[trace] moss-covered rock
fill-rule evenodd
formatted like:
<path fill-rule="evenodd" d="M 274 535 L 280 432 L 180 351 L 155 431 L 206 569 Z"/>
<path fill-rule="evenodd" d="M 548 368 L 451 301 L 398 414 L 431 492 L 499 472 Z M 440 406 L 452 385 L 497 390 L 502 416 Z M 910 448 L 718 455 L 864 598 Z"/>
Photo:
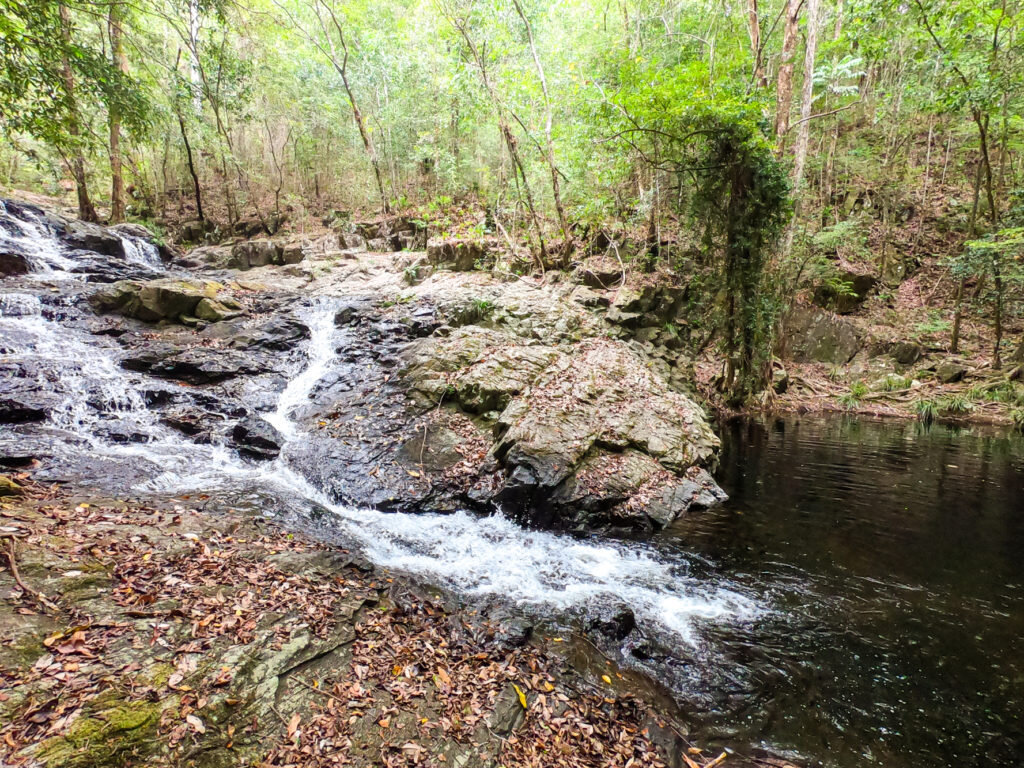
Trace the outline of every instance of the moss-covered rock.
<path fill-rule="evenodd" d="M 31 751 L 40 764 L 57 768 L 93 768 L 123 766 L 134 762 L 134 758 L 144 756 L 155 748 L 154 740 L 163 706 L 161 702 L 129 701 L 112 692 L 95 699 L 68 728 L 65 733 L 45 740 Z"/>

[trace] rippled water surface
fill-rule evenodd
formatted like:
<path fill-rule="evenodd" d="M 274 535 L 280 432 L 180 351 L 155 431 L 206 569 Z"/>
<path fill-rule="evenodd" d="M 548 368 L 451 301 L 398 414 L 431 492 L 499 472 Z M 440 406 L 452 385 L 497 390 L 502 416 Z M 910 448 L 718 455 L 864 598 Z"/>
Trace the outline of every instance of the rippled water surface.
<path fill-rule="evenodd" d="M 722 429 L 725 445 L 720 481 L 733 498 L 720 508 L 685 521 L 659 537 L 662 547 L 707 557 L 721 577 L 762 596 L 770 608 L 756 623 L 712 630 L 719 668 L 705 673 L 690 691 L 691 704 L 702 696 L 707 710 L 695 714 L 705 735 L 793 750 L 816 764 L 842 766 L 1024 766 L 1024 440 L 1019 436 L 989 429 L 959 430 L 908 423 L 794 417 L 760 422 L 736 422 Z"/>

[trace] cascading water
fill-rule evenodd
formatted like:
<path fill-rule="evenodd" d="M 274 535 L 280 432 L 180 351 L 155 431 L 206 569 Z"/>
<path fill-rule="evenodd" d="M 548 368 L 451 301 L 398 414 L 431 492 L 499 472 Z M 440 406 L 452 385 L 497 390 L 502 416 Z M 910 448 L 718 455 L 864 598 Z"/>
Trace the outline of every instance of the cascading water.
<path fill-rule="evenodd" d="M 271 463 L 252 464 L 224 445 L 197 445 L 161 423 L 145 402 L 141 376 L 121 369 L 116 350 L 110 343 L 46 316 L 35 298 L 18 293 L 0 296 L 0 351 L 4 358 L 26 364 L 57 399 L 48 425 L 64 438 L 68 452 L 85 449 L 97 456 L 146 468 L 134 491 L 175 493 L 260 487 L 273 495 L 285 494 L 331 511 L 341 534 L 357 543 L 374 563 L 423 576 L 465 595 L 491 596 L 518 604 L 572 611 L 616 601 L 632 607 L 641 626 L 657 629 L 691 645 L 697 643 L 696 620 L 747 621 L 760 614 L 757 601 L 722 585 L 688 576 L 678 557 L 671 564 L 648 545 L 579 539 L 553 533 L 525 530 L 501 515 L 479 517 L 466 513 L 427 515 L 388 513 L 336 504 L 288 463 L 289 448 L 302 442 L 304 434 L 295 414 L 332 367 L 335 304 L 326 299 L 310 309 L 304 319 L 312 332 L 303 366 L 282 391 L 275 409 L 263 416 L 286 440 L 279 457 Z M 47 254 L 48 278 L 73 279 L 68 263 L 51 236 L 37 229 L 23 235 L 40 254 Z M 106 432 L 113 422 L 133 434 L 133 440 L 111 440 Z M 151 257 L 141 249 L 139 259 L 152 268 Z"/>

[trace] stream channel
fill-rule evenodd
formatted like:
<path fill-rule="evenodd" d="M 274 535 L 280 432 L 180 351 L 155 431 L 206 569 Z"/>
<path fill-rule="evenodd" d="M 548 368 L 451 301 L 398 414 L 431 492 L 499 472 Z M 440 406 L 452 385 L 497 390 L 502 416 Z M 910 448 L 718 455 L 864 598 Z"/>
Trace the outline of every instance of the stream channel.
<path fill-rule="evenodd" d="M 718 479 L 732 498 L 650 537 L 573 536 L 528 530 L 501 516 L 388 514 L 338 505 L 288 461 L 305 437 L 295 415 L 339 361 L 334 302 L 326 298 L 309 301 L 302 314 L 311 334 L 264 417 L 287 439 L 280 456 L 271 462 L 248 461 L 225 443 L 196 444 L 164 424 L 150 406 L 160 387 L 149 376 L 121 368 L 116 341 L 89 330 L 75 258 L 30 217 L 5 238 L 31 255 L 32 274 L 0 284 L 0 377 L 34 378 L 45 390 L 48 418 L 0 428 L 0 456 L 45 455 L 39 478 L 112 495 L 173 497 L 202 493 L 217 503 L 281 508 L 327 521 L 332 537 L 358 547 L 370 561 L 436 585 L 466 600 L 497 603 L 553 625 L 577 623 L 615 603 L 630 606 L 638 624 L 617 650 L 620 659 L 648 673 L 672 692 L 698 740 L 785 755 L 802 764 L 830 766 L 1019 766 L 1024 753 L 1024 440 L 1008 432 L 838 418 L 793 417 L 737 421 L 721 426 L 724 448 Z M 153 246 L 126 237 L 124 267 L 145 274 L 165 272 Z"/>

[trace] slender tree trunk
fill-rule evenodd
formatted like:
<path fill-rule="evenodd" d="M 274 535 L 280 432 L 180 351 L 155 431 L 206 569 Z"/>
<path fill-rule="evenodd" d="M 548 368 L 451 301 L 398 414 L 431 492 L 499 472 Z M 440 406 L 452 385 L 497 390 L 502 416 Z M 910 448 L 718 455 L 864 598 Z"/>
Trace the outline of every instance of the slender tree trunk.
<path fill-rule="evenodd" d="M 325 27 L 325 31 L 330 51 L 329 59 L 341 79 L 348 98 L 364 149 L 371 163 L 382 207 L 385 213 L 390 213 L 390 205 L 384 188 L 382 172 L 375 145 L 367 129 L 365 119 L 359 107 L 350 83 L 347 70 L 349 51 L 345 35 L 334 9 L 321 0 L 317 3 L 326 11 L 335 30 L 342 49 L 340 62 L 335 50 L 334 42 Z"/>
<path fill-rule="evenodd" d="M 949 352 L 955 355 L 959 350 L 960 332 L 961 332 L 963 300 L 966 287 L 966 278 L 962 277 L 958 282 L 954 302 L 954 315 Z M 983 171 L 980 159 L 976 172 L 973 190 L 973 200 L 968 229 L 968 239 L 975 239 L 977 232 L 977 217 L 980 200 L 980 192 Z"/>
<path fill-rule="evenodd" d="M 803 206 L 804 174 L 810 136 L 810 127 L 813 103 L 813 78 L 817 51 L 818 29 L 818 18 L 821 0 L 807 0 L 805 57 L 801 99 L 800 118 L 794 152 L 793 184 L 794 214 L 786 232 L 783 253 L 787 256 L 791 253 L 794 235 Z"/>
<path fill-rule="evenodd" d="M 75 180 L 79 219 L 93 223 L 99 219 L 89 196 L 85 160 L 79 141 L 81 133 L 77 104 L 75 97 L 75 86 L 74 75 L 69 60 L 65 54 L 62 61 L 62 76 L 69 104 L 68 126 L 67 130 L 71 140 L 67 158 L 68 165 Z M 60 4 L 59 11 L 64 47 L 70 46 L 72 30 L 70 13 L 66 5 Z"/>
<path fill-rule="evenodd" d="M 187 133 L 184 119 L 179 110 L 178 119 L 181 134 L 185 147 L 188 166 L 193 183 L 194 195 L 197 211 L 197 219 L 202 222 L 205 220 L 202 204 L 202 196 L 199 178 L 195 167 L 193 155 Z"/>
<path fill-rule="evenodd" d="M 998 259 L 994 257 L 993 262 L 993 273 L 995 293 L 994 328 L 995 334 L 993 356 L 993 368 L 997 370 L 1001 369 L 1002 364 L 1001 357 L 1001 344 L 1003 333 L 1003 281 Z"/>
<path fill-rule="evenodd" d="M 111 173 L 111 205 L 110 222 L 119 223 L 125 221 L 124 185 L 122 171 L 122 157 L 120 144 L 121 136 L 121 113 L 116 103 L 110 106 L 108 111 L 109 123 L 109 154 Z M 112 61 L 122 74 L 128 74 L 128 64 L 123 47 L 121 23 L 124 15 L 120 0 L 111 0 L 108 16 L 108 33 L 110 41 Z"/>
<path fill-rule="evenodd" d="M 759 15 L 757 0 L 747 0 L 747 21 L 748 33 L 753 61 L 753 81 L 755 88 L 762 88 L 767 87 L 767 79 L 765 75 L 763 64 Z"/>
<path fill-rule="evenodd" d="M 798 35 L 799 12 L 803 0 L 787 0 L 782 48 L 776 90 L 777 109 L 775 124 L 775 132 L 777 144 L 777 154 L 781 155 L 785 145 L 785 138 L 789 128 L 792 103 L 792 84 L 794 68 L 794 59 Z"/>
<path fill-rule="evenodd" d="M 553 198 L 563 239 L 561 252 L 565 253 L 570 244 L 568 224 L 560 192 L 559 172 L 556 164 L 552 136 L 552 112 L 545 73 L 536 49 L 533 36 L 532 28 L 518 0 L 512 0 L 517 12 L 524 24 L 531 52 L 538 74 L 542 89 L 545 108 L 545 124 L 546 160 L 550 170 Z"/>

